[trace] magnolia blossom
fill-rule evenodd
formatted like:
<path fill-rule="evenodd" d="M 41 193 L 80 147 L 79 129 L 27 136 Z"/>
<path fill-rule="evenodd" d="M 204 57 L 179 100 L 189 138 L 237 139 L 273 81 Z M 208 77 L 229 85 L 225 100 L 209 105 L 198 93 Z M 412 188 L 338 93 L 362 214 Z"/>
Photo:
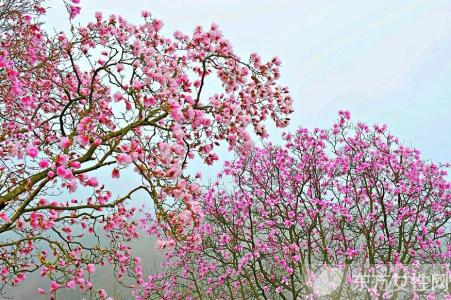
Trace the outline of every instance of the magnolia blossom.
<path fill-rule="evenodd" d="M 47 168 L 49 165 L 49 161 L 46 159 L 42 159 L 41 161 L 40 159 L 39 166 L 42 168 Z"/>
<path fill-rule="evenodd" d="M 95 265 L 93 264 L 88 264 L 87 267 L 88 272 L 90 273 L 94 273 L 95 271 Z"/>
<path fill-rule="evenodd" d="M 59 145 L 64 149 L 68 149 L 71 145 L 71 140 L 66 137 L 62 137 L 64 138 L 61 138 Z"/>
<path fill-rule="evenodd" d="M 28 145 L 26 148 L 27 154 L 32 158 L 34 158 L 38 156 L 39 152 L 39 151 L 36 146 L 32 145 Z"/>
<path fill-rule="evenodd" d="M 127 165 L 132 163 L 132 161 L 133 161 L 131 156 L 125 153 L 121 153 L 117 156 L 117 160 L 119 164 L 123 165 Z"/>

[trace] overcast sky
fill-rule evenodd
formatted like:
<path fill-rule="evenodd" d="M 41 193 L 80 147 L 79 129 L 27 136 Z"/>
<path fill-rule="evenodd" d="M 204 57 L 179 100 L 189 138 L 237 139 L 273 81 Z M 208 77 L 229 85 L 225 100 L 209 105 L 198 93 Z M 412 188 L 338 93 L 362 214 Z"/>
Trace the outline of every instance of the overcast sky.
<path fill-rule="evenodd" d="M 104 15 L 119 14 L 136 23 L 141 22 L 140 11 L 147 10 L 165 23 L 164 32 L 170 35 L 177 29 L 190 34 L 196 25 L 208 26 L 213 22 L 218 24 L 226 37 L 231 41 L 236 52 L 243 57 L 254 51 L 266 58 L 278 55 L 283 61 L 281 83 L 289 87 L 295 100 L 295 112 L 292 118 L 290 130 L 302 126 L 310 128 L 330 126 L 340 109 L 350 110 L 354 119 L 374 123 L 386 123 L 394 134 L 408 145 L 418 148 L 425 158 L 437 161 L 450 161 L 451 147 L 450 133 L 451 129 L 451 1 L 293 1 L 245 1 L 230 0 L 226 1 L 136 0 L 81 0 L 82 12 L 77 21 L 84 23 L 94 19 L 95 11 L 102 11 Z M 61 29 L 61 10 L 50 10 L 50 25 Z M 280 131 L 271 128 L 271 140 L 280 141 Z"/>

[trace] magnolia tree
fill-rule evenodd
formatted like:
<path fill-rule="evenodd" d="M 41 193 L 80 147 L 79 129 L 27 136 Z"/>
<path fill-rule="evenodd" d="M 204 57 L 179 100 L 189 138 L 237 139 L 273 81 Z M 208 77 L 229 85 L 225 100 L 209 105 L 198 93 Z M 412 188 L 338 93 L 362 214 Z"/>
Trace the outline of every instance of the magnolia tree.
<path fill-rule="evenodd" d="M 50 35 L 41 28 L 39 21 L 45 20 L 45 8 L 32 4 L 26 11 L 2 14 L 8 17 L 1 33 L 0 57 L 0 281 L 3 286 L 17 286 L 24 280 L 28 272 L 38 271 L 52 281 L 50 287 L 38 291 L 52 295 L 62 288 L 78 288 L 105 299 L 105 291 L 96 289 L 89 280 L 89 275 L 95 271 L 95 264 L 113 264 L 117 278 L 132 274 L 141 282 L 142 272 L 138 258 L 132 258 L 127 242 L 139 236 L 137 212 L 127 201 L 138 191 L 147 195 L 144 200 L 154 204 L 156 217 L 175 236 L 179 233 L 177 217 L 181 216 L 191 222 L 199 223 L 200 208 L 198 203 L 199 187 L 185 171 L 190 160 L 198 156 L 208 165 L 219 159 L 214 150 L 220 141 L 227 141 L 230 148 L 244 154 L 251 149 L 252 141 L 247 131 L 251 126 L 260 137 L 268 136 L 262 123 L 271 118 L 279 128 L 285 126 L 292 111 L 292 103 L 287 90 L 277 84 L 280 62 L 278 57 L 264 63 L 257 54 L 251 54 L 249 59 L 241 59 L 214 24 L 207 31 L 198 26 L 190 36 L 176 31 L 171 38 L 161 33 L 162 21 L 155 19 L 147 12 L 142 13 L 143 23 L 135 26 L 119 16 L 104 17 L 97 12 L 94 21 L 84 26 L 72 24 L 71 31 Z M 117 197 L 104 186 L 105 178 L 95 176 L 102 170 L 124 187 L 123 194 Z M 120 175 L 126 168 L 133 169 L 142 184 L 130 187 L 130 181 Z M 78 1 L 66 4 L 72 18 L 79 12 Z M 205 94 L 207 81 L 217 87 L 214 94 Z M 100 236 L 109 236 L 108 243 L 101 242 Z"/>
<path fill-rule="evenodd" d="M 439 271 L 445 276 L 451 259 L 451 183 L 446 179 L 448 166 L 424 162 L 417 150 L 404 146 L 382 126 L 370 127 L 362 123 L 352 124 L 349 120 L 349 113 L 341 111 L 339 121 L 329 130 L 316 130 L 299 129 L 293 134 L 284 134 L 285 145 L 279 147 L 269 144 L 226 165 L 223 174 L 226 179 L 218 181 L 202 198 L 201 204 L 203 216 L 200 226 L 191 227 L 189 240 L 179 241 L 170 236 L 161 236 L 160 248 L 167 252 L 166 269 L 163 273 L 149 276 L 140 295 L 141 299 L 311 299 L 326 295 L 335 299 L 377 299 L 416 299 L 426 292 L 430 299 L 442 299 L 444 290 L 429 294 L 429 289 L 410 293 L 412 289 L 401 292 L 392 286 L 400 281 L 399 270 L 414 276 L 421 266 Z M 375 279 L 381 272 L 391 280 L 361 286 L 357 281 L 362 274 Z M 327 291 L 327 283 L 336 284 Z M 359 290 L 342 288 L 359 286 Z"/>

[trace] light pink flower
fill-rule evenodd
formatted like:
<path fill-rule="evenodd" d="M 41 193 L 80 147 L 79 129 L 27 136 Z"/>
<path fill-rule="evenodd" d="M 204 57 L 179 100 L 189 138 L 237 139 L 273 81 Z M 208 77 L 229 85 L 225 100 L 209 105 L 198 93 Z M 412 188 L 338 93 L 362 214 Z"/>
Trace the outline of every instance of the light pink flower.
<path fill-rule="evenodd" d="M 92 274 L 93 273 L 95 272 L 95 265 L 93 264 L 88 264 L 87 267 L 87 271 Z"/>
<path fill-rule="evenodd" d="M 133 161 L 131 156 L 125 153 L 121 153 L 117 156 L 117 160 L 119 164 L 123 165 L 127 165 L 132 163 L 132 161 Z"/>
<path fill-rule="evenodd" d="M 72 289 L 74 289 L 76 285 L 76 282 L 74 280 L 70 280 L 72 281 L 67 282 L 66 287 Z"/>

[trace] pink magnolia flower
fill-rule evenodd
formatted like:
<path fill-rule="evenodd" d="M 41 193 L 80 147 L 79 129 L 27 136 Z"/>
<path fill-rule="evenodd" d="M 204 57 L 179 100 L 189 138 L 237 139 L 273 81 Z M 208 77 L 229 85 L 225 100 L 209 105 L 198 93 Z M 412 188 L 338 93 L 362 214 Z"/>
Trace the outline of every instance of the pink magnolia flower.
<path fill-rule="evenodd" d="M 118 169 L 114 168 L 112 172 L 112 178 L 120 178 L 120 173 Z"/>
<path fill-rule="evenodd" d="M 53 292 L 60 288 L 60 286 L 56 281 L 52 281 L 50 285 L 50 291 Z"/>
<path fill-rule="evenodd" d="M 132 88 L 136 90 L 140 90 L 142 88 L 142 84 L 139 80 L 135 80 L 132 85 Z"/>
<path fill-rule="evenodd" d="M 16 228 L 19 230 L 23 230 L 25 227 L 25 222 L 21 220 L 18 220 L 16 223 Z"/>
<path fill-rule="evenodd" d="M 102 298 L 106 298 L 108 296 L 105 290 L 104 289 L 100 289 L 98 292 L 99 296 Z"/>
<path fill-rule="evenodd" d="M 81 164 L 79 161 L 72 161 L 71 163 L 70 161 L 70 166 L 75 169 L 76 169 L 80 168 Z"/>
<path fill-rule="evenodd" d="M 59 166 L 66 166 L 66 165 L 68 161 L 68 156 L 64 154 L 58 154 L 55 159 L 55 163 Z"/>
<path fill-rule="evenodd" d="M 85 135 L 79 135 L 76 137 L 77 141 L 80 145 L 85 147 L 85 146 L 89 145 L 89 140 L 90 142 L 89 136 Z"/>
<path fill-rule="evenodd" d="M 95 272 L 95 265 L 93 264 L 88 264 L 87 267 L 87 271 L 92 274 L 93 273 Z"/>
<path fill-rule="evenodd" d="M 61 148 L 66 149 L 67 149 L 71 146 L 71 142 L 69 138 L 66 137 L 62 137 L 59 144 Z"/>
<path fill-rule="evenodd" d="M 72 281 L 67 282 L 66 287 L 72 289 L 74 289 L 76 285 L 76 282 L 74 280 L 70 280 Z"/>
<path fill-rule="evenodd" d="M 35 146 L 31 144 L 30 144 L 26 147 L 26 151 L 29 156 L 33 158 L 37 157 L 39 153 L 39 151 L 36 146 Z"/>
<path fill-rule="evenodd" d="M 57 176 L 65 178 L 68 174 L 69 170 L 68 171 L 65 167 L 61 166 L 56 169 Z"/>
<path fill-rule="evenodd" d="M 42 159 L 41 161 L 40 159 L 39 166 L 42 168 L 47 168 L 49 165 L 49 161 L 46 159 Z"/>
<path fill-rule="evenodd" d="M 16 285 L 17 285 L 24 280 L 25 280 L 25 275 L 22 273 L 21 273 L 17 275 L 16 276 L 13 280 L 13 284 Z"/>
<path fill-rule="evenodd" d="M 4 213 L 0 213 L 0 219 L 6 222 L 10 222 L 11 221 L 9 217 Z"/>
<path fill-rule="evenodd" d="M 121 153 L 117 156 L 117 160 L 119 164 L 123 165 L 127 165 L 132 163 L 132 161 L 133 161 L 131 156 L 125 153 Z"/>
<path fill-rule="evenodd" d="M 75 193 L 78 187 L 78 186 L 76 182 L 71 182 L 73 181 L 67 183 L 67 187 L 70 193 Z"/>
<path fill-rule="evenodd" d="M 117 92 L 113 94 L 113 98 L 115 102 L 120 102 L 123 98 L 123 97 L 122 93 L 118 92 Z"/>
<path fill-rule="evenodd" d="M 143 100 L 143 104 L 145 107 L 149 107 L 156 104 L 156 102 L 155 98 L 151 97 L 152 98 L 146 97 L 144 97 Z"/>
<path fill-rule="evenodd" d="M 22 103 L 27 106 L 32 106 L 34 102 L 34 99 L 32 97 L 28 96 L 24 97 L 21 100 Z"/>
<path fill-rule="evenodd" d="M 184 139 L 182 138 L 186 135 L 185 134 L 182 127 L 178 124 L 174 124 L 171 129 L 173 133 L 174 137 L 175 138 L 179 140 Z"/>
<path fill-rule="evenodd" d="M 80 14 L 81 8 L 81 7 L 73 5 L 71 5 L 70 7 L 69 5 L 70 19 L 74 19 L 76 16 Z"/>
<path fill-rule="evenodd" d="M 99 184 L 97 178 L 93 177 L 92 177 L 87 181 L 87 185 L 91 186 L 92 187 L 97 187 Z"/>
<path fill-rule="evenodd" d="M 102 20 L 102 13 L 100 12 L 95 12 L 95 16 L 98 21 Z"/>

